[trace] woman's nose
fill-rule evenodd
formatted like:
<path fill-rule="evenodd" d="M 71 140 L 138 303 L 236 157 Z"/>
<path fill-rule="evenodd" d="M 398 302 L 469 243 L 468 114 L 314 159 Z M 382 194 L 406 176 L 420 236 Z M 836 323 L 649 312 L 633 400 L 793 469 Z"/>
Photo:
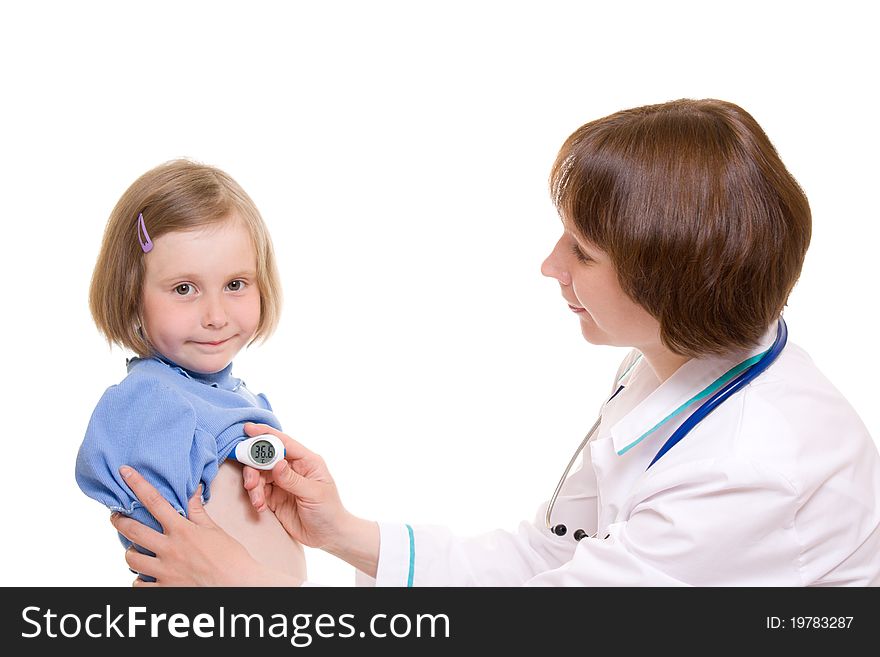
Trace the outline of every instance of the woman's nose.
<path fill-rule="evenodd" d="M 571 285 L 571 276 L 564 258 L 561 253 L 561 245 L 563 238 L 560 238 L 549 255 L 543 262 L 541 266 L 541 273 L 545 276 L 556 279 L 562 285 Z"/>

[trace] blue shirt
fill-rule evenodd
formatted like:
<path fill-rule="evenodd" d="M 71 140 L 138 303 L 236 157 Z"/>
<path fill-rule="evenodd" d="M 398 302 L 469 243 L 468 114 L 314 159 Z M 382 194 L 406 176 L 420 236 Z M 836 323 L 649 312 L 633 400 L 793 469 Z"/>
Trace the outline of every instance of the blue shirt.
<path fill-rule="evenodd" d="M 232 364 L 216 374 L 200 374 L 186 370 L 167 360 L 154 358 L 132 358 L 127 363 L 128 375 L 122 382 L 107 389 L 93 412 L 76 461 L 76 481 L 84 493 L 108 507 L 161 531 L 161 526 L 141 504 L 121 478 L 117 468 L 124 464 L 132 466 L 150 482 L 177 511 L 185 515 L 188 501 L 201 483 L 203 500 L 210 499 L 210 486 L 220 465 L 240 441 L 247 437 L 243 428 L 246 422 L 262 423 L 281 429 L 266 396 L 252 394 L 241 380 L 231 377 Z M 120 539 L 127 548 L 132 543 L 120 535 Z"/>

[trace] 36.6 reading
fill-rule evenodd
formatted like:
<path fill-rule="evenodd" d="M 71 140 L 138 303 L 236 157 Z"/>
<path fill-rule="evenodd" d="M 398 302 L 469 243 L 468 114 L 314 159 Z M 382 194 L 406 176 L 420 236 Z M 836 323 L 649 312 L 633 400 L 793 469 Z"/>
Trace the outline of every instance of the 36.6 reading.
<path fill-rule="evenodd" d="M 784 618 L 773 616 L 766 616 L 766 629 L 849 629 L 853 621 L 854 617 L 850 616 L 829 617 L 825 616 L 795 616 Z"/>

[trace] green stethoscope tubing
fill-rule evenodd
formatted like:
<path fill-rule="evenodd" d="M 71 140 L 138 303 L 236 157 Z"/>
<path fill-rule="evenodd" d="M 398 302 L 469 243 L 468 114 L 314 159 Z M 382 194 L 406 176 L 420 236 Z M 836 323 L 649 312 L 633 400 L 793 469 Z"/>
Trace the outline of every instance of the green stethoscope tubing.
<path fill-rule="evenodd" d="M 618 453 L 622 455 L 669 420 L 677 415 L 695 401 L 713 395 L 687 418 L 666 441 L 656 454 L 646 469 L 649 469 L 708 415 L 727 399 L 760 375 L 777 359 L 787 343 L 787 326 L 783 318 L 779 317 L 777 327 L 777 334 L 774 342 L 768 350 L 741 363 L 727 372 L 702 391 L 682 405 Z M 569 462 L 550 500 L 545 516 L 546 527 L 561 537 L 567 530 L 564 525 L 553 526 L 551 522 L 551 513 L 559 493 L 574 463 L 598 427 L 601 421 L 601 414 L 586 435 Z M 583 529 L 575 533 L 576 541 L 584 537 Z M 620 385 L 609 400 L 613 399 L 625 386 Z"/>

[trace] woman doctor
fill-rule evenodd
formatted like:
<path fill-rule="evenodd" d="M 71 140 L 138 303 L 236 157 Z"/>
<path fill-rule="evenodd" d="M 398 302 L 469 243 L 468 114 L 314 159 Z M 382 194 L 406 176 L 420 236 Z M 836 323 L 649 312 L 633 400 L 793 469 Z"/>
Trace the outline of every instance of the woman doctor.
<path fill-rule="evenodd" d="M 250 436 L 268 431 L 282 438 L 288 455 L 267 475 L 245 467 L 244 484 L 256 509 L 271 508 L 297 542 L 326 550 L 358 568 L 360 582 L 394 586 L 449 585 L 723 586 L 880 585 L 880 455 L 860 417 L 800 348 L 786 341 L 786 327 L 780 316 L 799 275 L 812 232 L 808 201 L 755 119 L 737 105 L 716 100 L 683 100 L 623 111 L 582 126 L 563 144 L 550 176 L 551 193 L 562 220 L 562 235 L 541 269 L 554 280 L 588 343 L 633 347 L 609 382 L 608 397 L 576 467 L 531 522 L 523 522 L 515 533 L 500 531 L 463 539 L 442 528 L 375 523 L 347 513 L 323 459 L 274 429 L 249 424 Z M 135 471 L 124 469 L 127 483 L 165 527 L 164 535 L 119 515 L 112 520 L 117 531 L 156 553 L 155 558 L 130 550 L 125 557 L 132 569 L 156 577 L 155 584 L 136 580 L 136 586 L 300 584 L 259 566 L 240 545 L 216 526 L 194 496 L 187 519 L 175 513 Z"/>

